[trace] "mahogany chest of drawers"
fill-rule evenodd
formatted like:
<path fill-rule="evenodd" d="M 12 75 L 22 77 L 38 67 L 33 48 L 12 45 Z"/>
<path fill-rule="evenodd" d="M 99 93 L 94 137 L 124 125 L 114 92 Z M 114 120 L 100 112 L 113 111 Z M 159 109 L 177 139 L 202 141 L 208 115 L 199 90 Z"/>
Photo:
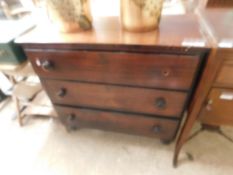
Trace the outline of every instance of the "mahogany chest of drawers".
<path fill-rule="evenodd" d="M 174 139 L 180 124 L 183 114 L 189 103 L 191 94 L 200 71 L 200 67 L 204 62 L 204 57 L 207 51 L 205 46 L 206 42 L 201 33 L 195 16 L 175 16 L 171 17 L 163 17 L 159 30 L 147 33 L 130 33 L 122 31 L 117 18 L 100 19 L 95 21 L 93 30 L 87 32 L 72 34 L 60 34 L 46 30 L 42 27 L 34 30 L 26 34 L 17 40 L 23 47 L 36 72 L 37 72 L 45 89 L 52 101 L 62 123 L 69 129 L 74 129 L 84 127 L 96 128 L 134 134 L 156 137 L 160 138 L 164 142 L 168 142 Z M 204 42 L 204 46 L 192 46 L 192 40 Z"/>

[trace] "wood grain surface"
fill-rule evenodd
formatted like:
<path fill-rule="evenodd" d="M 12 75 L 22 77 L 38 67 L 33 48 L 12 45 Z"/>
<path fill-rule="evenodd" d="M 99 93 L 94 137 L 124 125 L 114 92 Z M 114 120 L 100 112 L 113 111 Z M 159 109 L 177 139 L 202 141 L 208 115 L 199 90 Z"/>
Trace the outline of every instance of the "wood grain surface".
<path fill-rule="evenodd" d="M 176 133 L 179 122 L 176 120 L 172 120 L 155 118 L 145 117 L 146 116 L 128 114 L 95 110 L 86 109 L 82 108 L 74 108 L 58 106 L 55 106 L 56 110 L 57 110 L 61 120 L 66 127 L 77 128 L 88 127 L 120 132 L 147 136 L 154 137 L 158 137 L 165 142 L 172 141 Z"/>
<path fill-rule="evenodd" d="M 199 60 L 198 56 L 178 55 L 154 54 L 125 53 L 117 52 L 118 53 L 110 52 L 97 52 L 75 51 L 55 51 L 39 52 L 33 51 L 35 52 L 27 52 L 28 58 L 30 59 L 35 70 L 41 77 L 45 78 L 69 80 L 74 80 L 90 82 L 96 82 L 127 85 L 146 87 L 154 87 L 168 89 L 188 90 L 192 84 L 195 73 L 200 60 Z M 50 62 L 52 67 L 51 70 L 44 70 L 43 65 L 39 65 L 46 61 Z"/>
<path fill-rule="evenodd" d="M 102 109 L 106 109 L 120 111 L 149 114 L 154 115 L 159 115 L 171 117 L 180 117 L 181 114 L 186 101 L 187 94 L 182 92 L 160 90 L 129 87 L 116 86 L 99 84 L 82 83 L 74 82 L 63 81 L 49 80 L 41 80 L 48 93 L 54 104 L 60 104 L 86 107 Z M 62 90 L 65 90 L 65 93 L 62 97 L 59 95 Z"/>

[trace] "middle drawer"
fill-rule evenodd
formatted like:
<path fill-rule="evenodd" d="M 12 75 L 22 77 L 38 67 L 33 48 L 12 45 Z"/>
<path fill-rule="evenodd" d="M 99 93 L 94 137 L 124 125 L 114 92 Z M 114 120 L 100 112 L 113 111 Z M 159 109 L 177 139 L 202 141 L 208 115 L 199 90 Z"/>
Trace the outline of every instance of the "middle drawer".
<path fill-rule="evenodd" d="M 183 92 L 160 90 L 150 89 L 130 87 L 122 86 L 108 85 L 88 83 L 83 83 L 66 81 L 50 80 L 41 80 L 46 89 L 50 97 L 55 104 L 59 104 L 77 106 L 93 108 L 112 110 L 118 111 L 131 112 L 163 116 L 174 117 L 180 117 L 182 112 L 187 94 Z"/>

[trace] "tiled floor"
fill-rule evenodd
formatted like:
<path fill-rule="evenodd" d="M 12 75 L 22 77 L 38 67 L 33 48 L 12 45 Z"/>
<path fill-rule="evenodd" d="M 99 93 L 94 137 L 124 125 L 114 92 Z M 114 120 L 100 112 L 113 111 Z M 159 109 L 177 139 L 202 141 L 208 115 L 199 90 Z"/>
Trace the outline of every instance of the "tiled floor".
<path fill-rule="evenodd" d="M 233 144 L 226 140 L 222 137 L 213 133 L 205 132 L 201 134 L 186 144 L 180 155 L 180 165 L 176 170 L 172 166 L 172 159 L 174 147 L 174 143 L 168 146 L 163 145 L 156 139 L 121 134 L 88 129 L 83 129 L 76 132 L 67 133 L 61 124 L 56 120 L 49 118 L 29 118 L 23 127 L 20 128 L 14 116 L 14 108 L 11 101 L 0 111 L 0 138 L 1 142 L 0 149 L 0 174 L 15 175 L 13 174 L 36 175 L 117 175 L 128 175 L 132 174 L 137 175 L 188 175 L 229 175 L 233 174 Z M 222 128 L 227 134 L 233 137 L 233 128 Z M 186 156 L 186 151 L 195 157 L 193 161 L 188 160 Z M 49 114 L 51 110 L 46 109 Z M 39 99 L 43 99 L 43 94 Z M 39 110 L 45 112 L 45 110 L 41 109 Z M 33 111 L 33 108 L 28 111 Z"/>

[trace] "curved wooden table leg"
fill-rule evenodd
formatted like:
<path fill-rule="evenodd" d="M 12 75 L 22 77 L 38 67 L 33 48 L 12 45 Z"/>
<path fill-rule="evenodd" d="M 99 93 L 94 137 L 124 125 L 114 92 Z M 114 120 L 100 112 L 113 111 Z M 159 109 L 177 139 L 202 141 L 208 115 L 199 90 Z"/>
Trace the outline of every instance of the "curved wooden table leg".
<path fill-rule="evenodd" d="M 213 81 L 218 70 L 218 68 L 221 63 L 221 59 L 218 59 L 217 53 L 217 49 L 212 49 L 207 61 L 206 66 L 202 75 L 195 93 L 188 111 L 188 116 L 187 114 L 186 120 L 180 133 L 178 137 L 178 138 L 175 149 L 173 161 L 173 166 L 176 167 L 178 162 L 178 158 L 181 148 L 188 138 L 191 130 L 197 119 L 200 111 L 205 101 L 206 97 L 207 97 Z"/>
<path fill-rule="evenodd" d="M 187 116 L 187 118 L 185 122 L 185 124 L 184 124 L 177 141 L 176 144 L 173 160 L 173 166 L 176 167 L 177 167 L 178 159 L 179 154 L 182 147 L 188 138 L 191 130 L 197 119 L 198 113 L 200 111 L 193 111 L 190 116 Z"/>

